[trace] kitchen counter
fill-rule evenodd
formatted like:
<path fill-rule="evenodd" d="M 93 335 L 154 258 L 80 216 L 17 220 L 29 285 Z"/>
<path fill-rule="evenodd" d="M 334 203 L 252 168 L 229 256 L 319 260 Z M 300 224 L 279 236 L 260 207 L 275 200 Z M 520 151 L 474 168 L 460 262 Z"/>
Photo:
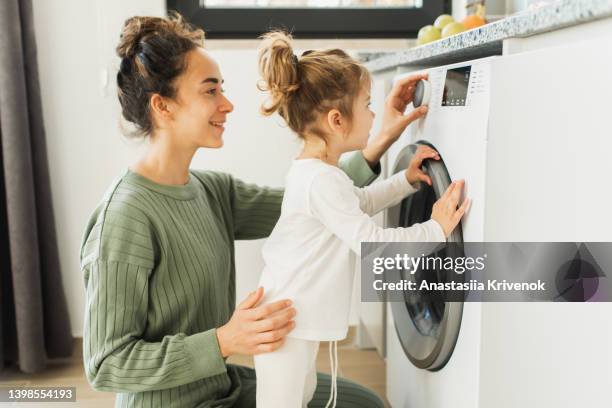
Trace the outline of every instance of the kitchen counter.
<path fill-rule="evenodd" d="M 539 8 L 518 13 L 469 31 L 428 44 L 403 51 L 387 54 L 366 62 L 366 66 L 372 73 L 392 69 L 398 66 L 424 66 L 450 63 L 493 55 L 502 55 L 503 41 L 510 38 L 521 38 L 556 30 L 612 16 L 612 0 L 562 0 Z"/>

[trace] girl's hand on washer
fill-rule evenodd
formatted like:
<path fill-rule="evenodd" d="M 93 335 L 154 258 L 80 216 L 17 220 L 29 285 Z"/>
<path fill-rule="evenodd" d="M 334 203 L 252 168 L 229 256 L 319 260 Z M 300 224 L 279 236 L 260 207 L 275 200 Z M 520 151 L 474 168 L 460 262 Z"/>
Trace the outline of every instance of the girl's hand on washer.
<path fill-rule="evenodd" d="M 428 78 L 428 74 L 416 74 L 398 80 L 394 85 L 385 101 L 385 105 L 381 127 L 381 134 L 385 135 L 390 138 L 393 143 L 401 135 L 409 124 L 427 113 L 427 106 L 422 106 L 405 114 L 406 109 L 413 100 L 416 85 L 420 80 Z"/>
<path fill-rule="evenodd" d="M 291 301 L 287 299 L 281 300 L 261 306 L 257 306 L 263 296 L 264 289 L 260 286 L 255 292 L 251 292 L 244 301 L 240 303 L 227 324 L 217 329 L 217 336 L 222 356 L 226 357 L 233 354 L 252 355 L 274 351 L 284 343 L 285 337 L 295 326 L 293 318 L 296 314 L 295 308 L 291 307 Z"/>
<path fill-rule="evenodd" d="M 471 203 L 470 199 L 465 198 L 462 204 L 458 207 L 459 201 L 461 197 L 464 186 L 464 180 L 460 180 L 454 181 L 451 184 L 439 199 L 433 205 L 431 218 L 438 222 L 444 231 L 446 237 L 448 237 L 459 223 L 461 219 L 469 209 Z"/>
<path fill-rule="evenodd" d="M 368 163 L 372 166 L 376 164 L 387 150 L 401 135 L 409 124 L 423 116 L 427 113 L 427 106 L 422 106 L 405 114 L 407 107 L 413 100 L 416 83 L 423 79 L 427 79 L 429 74 L 417 74 L 403 78 L 395 83 L 385 101 L 382 123 L 380 131 L 368 144 L 362 151 L 364 157 Z"/>
<path fill-rule="evenodd" d="M 424 160 L 429 159 L 439 160 L 440 158 L 439 153 L 431 147 L 424 145 L 419 145 L 406 170 L 405 173 L 407 180 L 410 184 L 414 184 L 421 180 L 431 186 L 432 184 L 431 178 L 421 169 L 422 164 Z"/>

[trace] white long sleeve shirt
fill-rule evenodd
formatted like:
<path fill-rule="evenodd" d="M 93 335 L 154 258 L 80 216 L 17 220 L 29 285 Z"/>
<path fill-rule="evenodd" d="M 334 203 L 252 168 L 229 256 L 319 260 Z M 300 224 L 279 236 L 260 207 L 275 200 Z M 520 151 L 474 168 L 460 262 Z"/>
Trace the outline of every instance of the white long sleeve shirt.
<path fill-rule="evenodd" d="M 353 285 L 355 254 L 360 255 L 361 242 L 371 241 L 392 242 L 444 242 L 446 238 L 441 227 L 434 219 L 408 228 L 381 228 L 370 217 L 388 207 L 395 205 L 417 190 L 407 181 L 404 171 L 387 179 L 364 188 L 356 188 L 352 181 L 342 170 L 317 159 L 294 160 L 286 179 L 285 191 L 279 220 L 263 248 L 264 268 L 259 284 L 264 287 L 264 304 L 286 298 L 292 300 L 297 311 L 295 328 L 288 337 L 310 340 L 328 341 L 344 339 L 347 334 L 350 303 Z"/>

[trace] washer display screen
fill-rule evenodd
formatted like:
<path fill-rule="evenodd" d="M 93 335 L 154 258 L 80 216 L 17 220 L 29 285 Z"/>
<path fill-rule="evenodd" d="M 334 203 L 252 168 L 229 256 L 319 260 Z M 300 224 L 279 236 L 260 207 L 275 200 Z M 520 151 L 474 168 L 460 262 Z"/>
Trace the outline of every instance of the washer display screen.
<path fill-rule="evenodd" d="M 465 106 L 467 97 L 469 82 L 470 80 L 471 66 L 466 66 L 447 70 L 442 99 L 442 106 Z"/>

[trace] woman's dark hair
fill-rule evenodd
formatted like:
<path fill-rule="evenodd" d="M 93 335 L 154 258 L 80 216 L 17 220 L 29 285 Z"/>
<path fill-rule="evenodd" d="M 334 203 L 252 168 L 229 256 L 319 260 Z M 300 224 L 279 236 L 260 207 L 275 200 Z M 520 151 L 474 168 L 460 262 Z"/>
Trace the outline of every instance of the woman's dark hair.
<path fill-rule="evenodd" d="M 120 68 L 117 74 L 117 82 L 118 96 L 124 118 L 135 125 L 137 129 L 135 136 L 149 136 L 154 128 L 150 112 L 150 98 L 152 94 L 156 93 L 164 97 L 173 98 L 176 94 L 174 80 L 186 69 L 185 54 L 197 47 L 203 47 L 205 34 L 201 29 L 195 28 L 184 20 L 179 13 L 172 12 L 168 18 L 134 16 L 128 19 L 124 24 L 116 51 L 121 60 Z"/>

